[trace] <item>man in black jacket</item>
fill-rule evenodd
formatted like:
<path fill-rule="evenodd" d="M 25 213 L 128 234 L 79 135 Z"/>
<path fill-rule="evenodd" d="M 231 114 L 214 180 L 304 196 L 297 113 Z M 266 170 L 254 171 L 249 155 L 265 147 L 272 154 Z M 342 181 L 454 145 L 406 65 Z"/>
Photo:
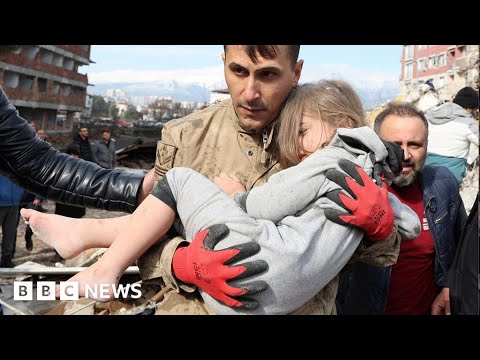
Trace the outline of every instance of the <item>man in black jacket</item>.
<path fill-rule="evenodd" d="M 74 136 L 73 141 L 76 145 L 77 144 L 80 150 L 80 158 L 88 161 L 95 162 L 90 141 L 88 137 L 88 130 L 86 127 L 82 127 L 81 129 L 80 127 L 79 133 Z"/>
<path fill-rule="evenodd" d="M 451 313 L 454 315 L 480 315 L 479 306 L 480 293 L 479 280 L 479 238 L 478 219 L 479 215 L 478 210 L 479 195 L 477 192 L 477 197 L 468 218 L 459 240 L 455 256 L 452 264 L 449 270 L 448 278 Z"/>

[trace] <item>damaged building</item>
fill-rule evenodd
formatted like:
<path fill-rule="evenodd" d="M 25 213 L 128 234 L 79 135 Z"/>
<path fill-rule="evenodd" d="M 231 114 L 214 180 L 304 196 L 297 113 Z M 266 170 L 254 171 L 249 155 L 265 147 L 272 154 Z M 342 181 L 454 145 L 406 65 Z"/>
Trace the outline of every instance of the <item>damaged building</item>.
<path fill-rule="evenodd" d="M 479 45 L 404 45 L 401 60 L 401 64 L 400 85 L 402 94 L 408 94 L 413 91 L 416 91 L 421 84 L 429 84 L 435 91 L 438 95 L 440 102 L 451 101 L 458 90 L 464 87 L 469 86 L 474 88 L 478 88 L 479 72 Z"/>
<path fill-rule="evenodd" d="M 84 111 L 86 103 L 88 80 L 87 75 L 79 73 L 79 67 L 91 64 L 90 55 L 90 45 L 21 45 L 12 47 L 10 51 L 0 55 L 0 82 L 7 95 L 22 117 L 34 122 L 37 129 L 42 128 L 50 135 L 71 134 L 73 120 L 76 114 Z"/>

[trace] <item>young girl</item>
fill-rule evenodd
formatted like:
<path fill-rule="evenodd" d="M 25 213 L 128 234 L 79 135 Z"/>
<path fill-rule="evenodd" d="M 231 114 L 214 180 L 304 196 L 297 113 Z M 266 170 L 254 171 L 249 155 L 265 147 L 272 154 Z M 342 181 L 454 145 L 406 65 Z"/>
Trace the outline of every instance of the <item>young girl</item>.
<path fill-rule="evenodd" d="M 261 251 L 250 260 L 262 259 L 268 262 L 274 254 L 282 254 L 281 248 L 290 248 L 287 253 L 294 251 L 300 255 L 302 267 L 291 267 L 287 256 L 281 259 L 285 265 L 284 274 L 274 276 L 269 269 L 258 277 L 269 285 L 266 291 L 253 295 L 260 305 L 248 313 L 263 314 L 289 313 L 306 303 L 337 275 L 353 254 L 363 237 L 363 232 L 354 226 L 342 226 L 326 219 L 325 209 L 340 208 L 322 195 L 341 188 L 324 176 L 326 170 L 338 168 L 338 160 L 344 158 L 355 162 L 370 175 L 375 162 L 380 164 L 387 176 L 392 173 L 386 161 L 387 151 L 382 142 L 372 130 L 364 125 L 364 115 L 360 100 L 352 88 L 343 81 L 324 81 L 320 83 L 300 86 L 290 96 L 279 120 L 278 139 L 280 161 L 290 168 L 271 176 L 268 182 L 247 192 L 233 194 L 236 202 L 212 182 L 193 170 L 181 167 L 170 169 L 133 214 L 114 219 L 71 219 L 24 210 L 21 214 L 44 241 L 54 247 L 65 258 L 73 257 L 85 249 L 93 247 L 109 247 L 103 257 L 89 268 L 69 280 L 79 282 L 81 296 L 85 284 L 116 284 L 124 270 L 174 225 L 186 239 L 191 239 L 200 231 L 215 224 L 226 224 L 230 230 L 229 236 L 218 245 L 217 249 L 256 240 L 261 246 Z M 390 199 L 400 229 L 410 229 L 401 234 L 406 238 L 418 236 L 420 224 L 414 212 L 391 195 Z M 240 311 L 222 305 L 207 294 L 201 293 L 207 304 L 216 314 L 231 314 Z M 304 281 L 295 289 L 285 288 L 281 279 L 300 276 Z M 331 266 L 325 267 L 327 261 Z"/>

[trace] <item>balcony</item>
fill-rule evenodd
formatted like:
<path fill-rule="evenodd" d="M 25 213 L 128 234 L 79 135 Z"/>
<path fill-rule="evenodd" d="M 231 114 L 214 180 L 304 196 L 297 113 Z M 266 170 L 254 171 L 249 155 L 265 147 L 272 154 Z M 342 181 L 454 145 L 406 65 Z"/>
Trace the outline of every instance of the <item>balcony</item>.
<path fill-rule="evenodd" d="M 457 71 L 465 71 L 475 66 L 475 58 L 472 56 L 471 56 L 465 55 L 467 56 L 463 56 L 456 59 L 456 64 Z"/>

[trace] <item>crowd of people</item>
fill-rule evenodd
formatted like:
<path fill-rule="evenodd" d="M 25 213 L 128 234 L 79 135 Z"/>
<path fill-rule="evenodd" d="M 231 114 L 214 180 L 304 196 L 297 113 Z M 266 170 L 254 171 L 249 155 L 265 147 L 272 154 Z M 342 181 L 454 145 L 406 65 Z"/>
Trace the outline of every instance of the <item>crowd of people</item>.
<path fill-rule="evenodd" d="M 155 167 L 144 177 L 98 166 L 110 162 L 110 134 L 102 134 L 103 150 L 94 154 L 89 147 L 88 129 L 81 129 L 76 141 L 81 160 L 60 153 L 39 138 L 9 102 L 3 91 L 0 95 L 0 172 L 25 189 L 43 197 L 72 205 L 93 206 L 111 210 L 122 210 L 133 214 L 100 222 L 93 219 L 68 219 L 27 209 L 21 210 L 21 215 L 43 240 L 54 247 L 62 257 L 71 257 L 90 247 L 109 248 L 99 262 L 70 279 L 81 284 L 117 283 L 124 269 L 137 259 L 142 278 L 168 288 L 156 313 L 231 314 L 411 314 L 478 314 L 478 260 L 467 249 L 478 248 L 478 236 L 474 238 L 476 215 L 467 217 L 459 191 L 459 180 L 448 168 L 427 164 L 427 153 L 433 134 L 429 132 L 433 118 L 407 104 L 391 104 L 377 116 L 373 131 L 365 125 L 364 111 L 357 94 L 346 82 L 335 80 L 299 85 L 304 60 L 298 60 L 300 45 L 227 45 L 223 54 L 225 77 L 231 98 L 165 125 L 158 145 Z M 474 118 L 479 98 L 469 90 L 462 89 L 454 100 Z M 478 146 L 478 126 L 475 134 L 475 121 L 454 118 L 461 124 L 468 141 Z M 73 183 L 64 180 L 73 176 L 79 180 Z M 41 171 L 47 167 L 50 172 L 48 177 Z"/>
<path fill-rule="evenodd" d="M 20 218 L 19 213 L 21 209 L 32 209 L 43 213 L 47 211 L 42 205 L 44 197 L 24 189 L 13 182 L 7 177 L 0 175 L 0 223 L 2 227 L 2 249 L 0 263 L 0 267 L 7 268 L 15 267 L 13 260 L 16 247 L 17 229 L 20 224 Z M 88 138 L 88 128 L 80 128 L 79 133 L 74 136 L 72 143 L 67 146 L 65 153 L 74 158 L 79 158 L 96 163 L 107 169 L 114 169 L 116 165 L 116 157 L 114 141 L 111 137 L 110 130 L 105 127 L 102 131 L 102 139 L 92 143 Z M 55 214 L 61 215 L 74 218 L 80 218 L 84 216 L 86 212 L 85 207 L 80 205 L 73 206 L 58 201 L 55 205 Z M 33 242 L 32 238 L 33 234 L 31 227 L 27 224 L 25 228 L 25 247 L 27 251 L 33 251 Z M 29 124 L 41 140 L 47 142 L 46 131 L 41 128 L 37 129 L 36 123 L 32 121 Z M 62 260 L 57 254 L 52 260 Z"/>

